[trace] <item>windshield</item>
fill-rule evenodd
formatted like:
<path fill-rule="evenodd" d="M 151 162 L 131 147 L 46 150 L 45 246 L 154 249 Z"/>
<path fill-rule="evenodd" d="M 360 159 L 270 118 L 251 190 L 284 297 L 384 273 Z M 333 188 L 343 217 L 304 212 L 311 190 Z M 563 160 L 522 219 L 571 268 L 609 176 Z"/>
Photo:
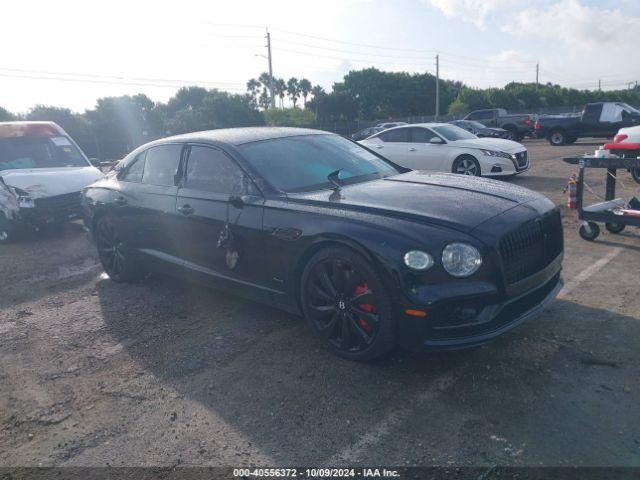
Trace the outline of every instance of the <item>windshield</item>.
<path fill-rule="evenodd" d="M 459 127 L 452 125 L 444 125 L 440 126 L 431 127 L 434 131 L 445 138 L 446 140 L 451 141 L 470 139 L 476 139 L 477 137 L 473 134 Z"/>
<path fill-rule="evenodd" d="M 279 190 L 286 192 L 298 192 L 330 187 L 327 175 L 339 169 L 339 180 L 348 183 L 386 177 L 400 172 L 395 167 L 356 144 L 338 135 L 304 135 L 306 136 L 287 137 L 245 144 L 238 147 L 245 158 L 262 177 Z"/>
<path fill-rule="evenodd" d="M 88 166 L 88 162 L 76 146 L 72 144 L 68 138 L 60 136 L 58 137 L 16 137 L 0 139 L 0 170 L 43 168 L 78 167 Z"/>

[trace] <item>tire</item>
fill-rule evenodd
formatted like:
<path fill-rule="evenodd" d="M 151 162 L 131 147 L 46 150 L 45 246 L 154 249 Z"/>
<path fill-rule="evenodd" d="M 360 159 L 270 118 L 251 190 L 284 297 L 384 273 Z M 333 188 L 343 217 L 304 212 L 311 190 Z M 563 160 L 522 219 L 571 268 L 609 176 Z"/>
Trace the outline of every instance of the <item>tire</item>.
<path fill-rule="evenodd" d="M 303 313 L 312 328 L 328 349 L 340 356 L 351 360 L 362 361 L 372 360 L 387 355 L 396 347 L 396 320 L 393 313 L 393 303 L 382 280 L 368 260 L 349 248 L 338 246 L 324 248 L 314 254 L 305 266 L 301 279 L 300 301 Z"/>
<path fill-rule="evenodd" d="M 561 129 L 555 129 L 550 132 L 548 138 L 549 143 L 553 146 L 561 146 L 567 144 L 567 135 L 565 131 Z"/>
<path fill-rule="evenodd" d="M 479 163 L 473 156 L 469 155 L 463 155 L 457 158 L 456 158 L 452 166 L 452 173 L 473 176 L 481 176 L 481 169 Z"/>
<path fill-rule="evenodd" d="M 96 221 L 94 231 L 95 240 L 99 258 L 103 268 L 111 280 L 120 283 L 128 283 L 137 281 L 146 277 L 147 273 L 133 253 L 120 238 L 116 228 L 111 218 L 105 214 Z"/>
<path fill-rule="evenodd" d="M 605 223 L 605 227 L 610 233 L 615 234 L 621 233 L 625 228 L 625 225 L 623 224 L 609 223 Z"/>
<path fill-rule="evenodd" d="M 592 222 L 588 222 L 588 227 L 585 227 L 585 225 L 581 225 L 579 231 L 579 235 L 585 240 L 589 241 L 593 241 L 599 236 L 600 232 L 600 228 L 596 223 Z"/>
<path fill-rule="evenodd" d="M 15 222 L 7 218 L 3 212 L 0 212 L 0 244 L 6 244 L 14 242 L 17 238 L 17 234 L 18 234 Z"/>
<path fill-rule="evenodd" d="M 520 139 L 518 132 L 513 128 L 505 128 L 506 131 L 507 129 L 507 133 L 505 136 L 506 139 L 514 141 L 519 141 Z"/>
<path fill-rule="evenodd" d="M 631 175 L 635 182 L 639 183 L 640 185 L 640 168 L 631 168 L 630 171 Z"/>

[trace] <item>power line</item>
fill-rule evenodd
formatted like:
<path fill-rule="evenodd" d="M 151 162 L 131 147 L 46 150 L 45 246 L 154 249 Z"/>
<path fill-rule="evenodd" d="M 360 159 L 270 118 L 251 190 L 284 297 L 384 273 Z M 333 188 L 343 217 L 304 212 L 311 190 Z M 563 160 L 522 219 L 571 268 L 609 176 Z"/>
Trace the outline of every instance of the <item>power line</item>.
<path fill-rule="evenodd" d="M 10 72 L 44 75 L 72 76 L 77 77 L 84 77 L 100 79 L 110 79 L 126 81 L 157 82 L 190 83 L 196 83 L 218 85 L 245 85 L 237 82 L 213 82 L 201 80 L 181 79 L 167 79 L 140 77 L 131 77 L 102 74 L 92 74 L 73 72 L 61 72 L 34 70 L 0 67 L 0 70 Z"/>

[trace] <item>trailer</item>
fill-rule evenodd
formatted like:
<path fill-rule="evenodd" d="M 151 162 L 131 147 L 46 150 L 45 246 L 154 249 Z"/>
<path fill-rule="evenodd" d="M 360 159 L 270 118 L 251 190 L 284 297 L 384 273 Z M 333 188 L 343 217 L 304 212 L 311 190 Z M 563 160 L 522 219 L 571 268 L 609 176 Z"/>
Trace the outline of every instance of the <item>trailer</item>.
<path fill-rule="evenodd" d="M 578 217 L 582 222 L 579 231 L 580 236 L 585 240 L 592 241 L 596 239 L 600 233 L 599 223 L 603 223 L 608 231 L 615 234 L 622 232 L 626 226 L 640 226 L 640 207 L 627 208 L 624 199 L 616 197 L 616 190 L 617 170 L 622 169 L 627 170 L 640 169 L 640 157 L 632 158 L 624 158 L 616 156 L 601 157 L 585 155 L 580 157 L 569 157 L 562 160 L 567 163 L 578 166 L 579 171 L 577 181 L 577 205 Z M 584 207 L 585 173 L 586 168 L 597 168 L 606 170 L 606 182 L 605 201 Z"/>

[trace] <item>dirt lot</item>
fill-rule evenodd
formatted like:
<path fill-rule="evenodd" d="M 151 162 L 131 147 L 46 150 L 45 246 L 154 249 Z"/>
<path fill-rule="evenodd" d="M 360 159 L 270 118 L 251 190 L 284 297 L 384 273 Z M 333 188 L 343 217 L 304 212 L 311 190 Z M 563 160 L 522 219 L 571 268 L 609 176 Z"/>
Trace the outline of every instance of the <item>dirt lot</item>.
<path fill-rule="evenodd" d="M 566 240 L 565 289 L 543 315 L 488 345 L 469 351 L 424 355 L 399 354 L 380 363 L 360 364 L 339 359 L 322 349 L 300 318 L 165 277 L 154 277 L 131 287 L 110 282 L 100 270 L 93 250 L 79 225 L 68 225 L 21 244 L 0 247 L 0 466 L 286 465 L 557 465 L 640 466 L 640 300 L 639 296 L 640 236 L 637 230 L 614 236 L 605 231 L 594 244 L 579 239 L 575 213 L 563 208 Z M 560 157 L 594 150 L 593 143 L 554 148 L 541 141 L 528 141 L 533 169 L 512 182 L 544 193 L 560 205 L 566 202 L 562 189 L 571 170 Z M 640 191 L 626 172 L 621 175 L 628 196 Z M 603 192 L 604 177 L 598 173 L 589 177 L 596 192 Z"/>

